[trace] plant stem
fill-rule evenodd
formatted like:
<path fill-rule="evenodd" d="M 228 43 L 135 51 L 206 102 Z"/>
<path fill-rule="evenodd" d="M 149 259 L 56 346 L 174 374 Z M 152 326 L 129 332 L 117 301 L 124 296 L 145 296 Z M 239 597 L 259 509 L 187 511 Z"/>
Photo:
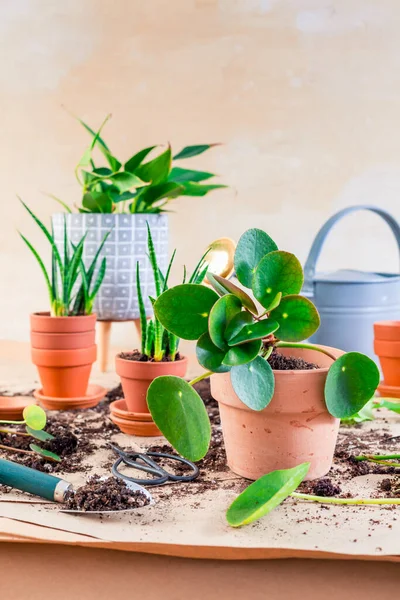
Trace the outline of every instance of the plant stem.
<path fill-rule="evenodd" d="M 22 432 L 17 431 L 13 429 L 4 428 L 0 428 L 0 432 L 2 433 L 11 434 L 15 434 L 19 436 L 23 436 L 30 437 L 30 436 L 28 433 Z"/>
<path fill-rule="evenodd" d="M 193 386 L 194 385 L 200 381 L 212 375 L 214 373 L 210 371 L 207 371 L 196 378 L 189 382 L 189 385 Z"/>
<path fill-rule="evenodd" d="M 327 350 L 325 349 L 312 344 L 300 343 L 299 343 L 281 342 L 281 341 L 276 344 L 276 347 L 296 348 L 300 348 L 314 350 L 322 353 L 333 359 L 335 362 L 338 358 L 335 356 Z"/>
<path fill-rule="evenodd" d="M 1 445 L 0 443 L 0 449 L 2 449 L 8 451 L 17 453 L 28 454 L 30 455 L 35 454 L 33 451 L 18 449 L 4 445 Z"/>
<path fill-rule="evenodd" d="M 390 467 L 400 468 L 400 463 L 391 462 L 387 459 L 400 459 L 400 455 L 362 455 L 354 457 L 356 461 L 366 461 L 385 466 Z"/>
<path fill-rule="evenodd" d="M 5 420 L 1 420 L 0 423 L 8 424 L 23 425 L 25 424 L 25 421 L 19 421 Z"/>
<path fill-rule="evenodd" d="M 341 498 L 329 497 L 315 496 L 301 493 L 293 492 L 290 496 L 297 499 L 322 503 L 344 505 L 371 505 L 400 504 L 400 498 Z"/>

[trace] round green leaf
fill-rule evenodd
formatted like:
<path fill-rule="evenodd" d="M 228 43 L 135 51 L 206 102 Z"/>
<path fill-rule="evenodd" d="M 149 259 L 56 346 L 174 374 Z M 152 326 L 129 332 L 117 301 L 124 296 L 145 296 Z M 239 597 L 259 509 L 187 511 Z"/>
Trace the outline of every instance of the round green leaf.
<path fill-rule="evenodd" d="M 208 449 L 211 437 L 211 427 L 207 412 L 202 400 L 195 390 L 182 378 L 174 376 L 162 376 L 155 379 L 151 384 L 147 393 L 147 404 L 157 426 L 176 451 L 185 458 L 192 461 L 197 461 L 204 457 Z"/>
<path fill-rule="evenodd" d="M 253 483 L 240 494 L 234 501 L 227 510 L 226 517 L 230 526 L 237 527 L 248 524 L 266 515 L 283 502 L 298 486 L 302 482 L 310 467 L 310 463 L 307 462 L 290 469 L 274 471 L 263 476 Z"/>
<path fill-rule="evenodd" d="M 251 409 L 257 411 L 263 410 L 271 401 L 274 393 L 275 383 L 273 372 L 271 367 L 267 361 L 258 355 L 252 362 L 242 365 L 233 367 L 231 371 L 231 382 L 235 392 L 242 402 Z"/>
<path fill-rule="evenodd" d="M 252 282 L 252 288 L 254 295 L 264 308 L 268 310 L 274 304 L 277 294 L 282 293 L 282 296 L 297 294 L 300 292 L 303 284 L 303 272 L 301 264 L 293 254 L 282 251 L 274 251 L 265 256 L 260 262 L 255 272 Z"/>
<path fill-rule="evenodd" d="M 236 346 L 230 347 L 225 356 L 223 360 L 223 364 L 229 366 L 234 366 L 241 365 L 247 363 L 251 361 L 257 356 L 259 352 L 261 347 L 261 343 L 259 340 L 255 340 Z"/>
<path fill-rule="evenodd" d="M 242 305 L 239 299 L 235 296 L 231 294 L 227 294 L 218 299 L 212 308 L 209 317 L 208 329 L 212 342 L 222 350 L 226 350 L 227 346 L 225 338 L 225 332 L 228 324 L 234 316 L 242 311 Z"/>
<path fill-rule="evenodd" d="M 225 334 L 226 340 L 229 340 L 240 332 L 244 326 L 254 322 L 252 315 L 246 311 L 242 311 L 234 316 L 232 320 L 229 323 L 226 329 Z"/>
<path fill-rule="evenodd" d="M 154 310 L 157 318 L 167 330 L 181 338 L 189 340 L 195 340 L 208 330 L 208 320 L 211 308 L 220 297 L 212 290 L 204 286 L 195 284 L 183 284 L 173 287 L 161 294 L 154 305 Z"/>
<path fill-rule="evenodd" d="M 328 410 L 334 417 L 341 418 L 346 418 L 351 416 L 360 411 L 365 404 L 371 399 L 375 392 L 380 380 L 380 376 L 379 371 L 375 363 L 369 357 L 357 352 L 350 352 L 343 355 L 336 360 L 329 369 L 325 385 L 325 399 Z"/>
<path fill-rule="evenodd" d="M 253 323 L 245 325 L 240 331 L 240 332 L 233 337 L 231 337 L 228 341 L 229 346 L 234 346 L 242 344 L 249 341 L 254 340 L 261 339 L 269 335 L 278 330 L 279 326 L 277 322 L 270 319 L 266 319 L 261 321 L 256 321 Z"/>
<path fill-rule="evenodd" d="M 317 310 L 311 301 L 304 297 L 297 295 L 290 295 L 282 298 L 279 306 L 270 312 L 270 318 L 278 322 L 279 326 L 279 339 L 283 341 L 294 342 L 302 341 L 312 335 L 318 328 L 320 324 L 320 318 Z"/>
<path fill-rule="evenodd" d="M 260 261 L 267 254 L 278 249 L 274 241 L 263 231 L 257 228 L 253 228 L 246 231 L 240 238 L 235 252 L 234 265 L 237 277 L 240 283 L 246 287 L 251 289 L 253 276 Z"/>
<path fill-rule="evenodd" d="M 46 414 L 44 410 L 38 406 L 34 405 L 30 405 L 25 408 L 23 412 L 23 418 L 27 426 L 34 430 L 41 430 L 45 427 L 47 419 Z"/>
<path fill-rule="evenodd" d="M 196 351 L 197 359 L 200 365 L 207 370 L 217 373 L 221 373 L 229 371 L 231 367 L 221 365 L 227 351 L 221 349 L 214 345 L 207 331 L 199 339 L 196 346 Z"/>
<path fill-rule="evenodd" d="M 242 305 L 255 315 L 259 314 L 257 308 L 254 302 L 248 294 L 243 290 L 234 284 L 229 280 L 214 274 L 213 279 L 218 283 L 221 288 L 226 290 L 227 292 L 236 296 L 241 301 Z"/>

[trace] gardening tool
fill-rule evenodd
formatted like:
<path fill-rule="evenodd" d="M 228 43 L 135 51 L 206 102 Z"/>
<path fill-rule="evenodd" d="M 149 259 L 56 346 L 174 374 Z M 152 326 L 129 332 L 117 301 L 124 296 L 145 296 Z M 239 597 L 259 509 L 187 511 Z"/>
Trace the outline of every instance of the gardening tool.
<path fill-rule="evenodd" d="M 347 207 L 334 215 L 321 228 L 314 241 L 304 267 L 304 282 L 302 294 L 312 300 L 321 315 L 321 324 L 319 329 L 311 338 L 310 342 L 335 347 L 347 351 L 359 351 L 376 360 L 373 348 L 373 325 L 375 321 L 400 319 L 400 274 L 367 272 L 344 269 L 334 272 L 316 273 L 316 264 L 326 238 L 331 229 L 342 217 L 360 210 L 369 210 L 383 218 L 390 227 L 400 249 L 400 226 L 393 216 L 378 207 L 365 205 Z"/>
<path fill-rule="evenodd" d="M 211 243 L 206 250 L 207 253 L 206 257 L 206 261 L 208 264 L 209 271 L 213 274 L 219 275 L 225 278 L 229 279 L 232 277 L 234 270 L 234 256 L 236 247 L 236 243 L 232 239 L 224 237 L 216 240 Z M 208 284 L 207 276 L 205 280 Z"/>
<path fill-rule="evenodd" d="M 14 488 L 40 497 L 48 500 L 57 502 L 61 504 L 66 501 L 67 495 L 74 492 L 73 485 L 62 479 L 27 467 L 11 461 L 0 459 L 0 484 L 6 485 Z M 132 509 L 113 511 L 92 511 L 70 510 L 62 510 L 62 512 L 73 514 L 89 515 L 96 514 L 106 514 L 126 512 L 131 512 L 137 509 Z M 154 503 L 151 495 L 145 488 L 133 482 L 126 481 L 126 485 L 133 491 L 140 491 L 148 497 L 150 503 Z"/>
<path fill-rule="evenodd" d="M 128 482 L 150 486 L 161 485 L 169 481 L 176 482 L 186 482 L 194 480 L 199 474 L 199 470 L 197 466 L 188 460 L 181 457 L 163 453 L 155 452 L 138 453 L 136 452 L 125 452 L 116 446 L 110 445 L 111 449 L 119 456 L 112 468 L 112 475 Z M 151 458 L 163 458 L 169 460 L 177 461 L 190 467 L 192 473 L 183 476 L 174 474 L 167 471 Z M 138 470 L 153 475 L 153 479 L 144 479 L 129 477 L 121 473 L 117 468 L 122 464 Z"/>

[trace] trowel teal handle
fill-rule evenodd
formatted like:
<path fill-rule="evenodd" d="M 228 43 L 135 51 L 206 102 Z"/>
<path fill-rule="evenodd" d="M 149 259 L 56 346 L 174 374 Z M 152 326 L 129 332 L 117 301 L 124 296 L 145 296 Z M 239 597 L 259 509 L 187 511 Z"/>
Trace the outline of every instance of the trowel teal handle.
<path fill-rule="evenodd" d="M 61 479 L 45 473 L 32 469 L 11 461 L 0 459 L 0 483 L 14 488 L 52 501 L 63 502 L 66 491 L 72 489 L 72 485 Z"/>

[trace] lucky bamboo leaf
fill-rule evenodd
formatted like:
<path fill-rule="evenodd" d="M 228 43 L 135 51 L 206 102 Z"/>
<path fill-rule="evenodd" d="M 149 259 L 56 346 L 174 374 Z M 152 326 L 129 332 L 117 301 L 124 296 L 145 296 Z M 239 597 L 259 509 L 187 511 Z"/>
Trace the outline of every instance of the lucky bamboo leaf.
<path fill-rule="evenodd" d="M 234 346 L 239 345 L 249 341 L 254 340 L 261 339 L 268 336 L 273 333 L 279 329 L 279 324 L 275 321 L 268 319 L 260 321 L 256 321 L 252 323 L 244 325 L 244 326 L 235 336 L 228 338 L 228 346 Z"/>
<path fill-rule="evenodd" d="M 108 147 L 102 138 L 98 135 L 104 125 L 111 116 L 112 115 L 108 115 L 102 125 L 100 129 L 97 133 L 87 125 L 84 121 L 79 118 L 77 118 L 81 124 L 90 134 L 95 140 L 95 145 L 97 145 L 109 164 L 113 172 L 119 171 L 121 164 L 111 153 Z"/>
<path fill-rule="evenodd" d="M 168 180 L 180 183 L 185 182 L 200 182 L 211 178 L 215 176 L 213 173 L 203 171 L 188 169 L 177 167 L 173 167 L 169 175 Z"/>
<path fill-rule="evenodd" d="M 171 169 L 172 155 L 170 145 L 167 149 L 154 159 L 145 163 L 140 164 L 135 170 L 135 175 L 145 182 L 150 182 L 155 185 L 166 181 Z"/>
<path fill-rule="evenodd" d="M 251 288 L 254 274 L 262 258 L 269 253 L 278 249 L 274 241 L 264 231 L 254 228 L 246 231 L 240 238 L 235 251 L 234 264 L 236 275 L 240 283 L 246 287 Z"/>
<path fill-rule="evenodd" d="M 27 426 L 34 430 L 42 430 L 46 425 L 47 420 L 46 415 L 43 409 L 36 405 L 28 405 L 23 411 L 23 418 Z"/>
<path fill-rule="evenodd" d="M 282 251 L 272 251 L 262 258 L 257 267 L 252 280 L 252 289 L 255 297 L 266 310 L 270 310 L 273 305 L 276 298 L 277 294 L 281 293 L 283 297 L 289 295 L 299 294 L 302 288 L 303 282 L 303 272 L 301 264 L 293 254 Z"/>
<path fill-rule="evenodd" d="M 56 454 L 50 451 L 44 449 L 40 447 L 35 444 L 30 444 L 30 449 L 34 452 L 49 460 L 52 460 L 56 462 L 61 462 L 61 458 Z"/>
<path fill-rule="evenodd" d="M 196 353 L 197 359 L 200 365 L 207 370 L 217 373 L 222 373 L 230 371 L 230 367 L 222 364 L 226 351 L 219 348 L 213 343 L 208 332 L 205 332 L 198 340 L 196 347 Z"/>
<path fill-rule="evenodd" d="M 182 195 L 199 197 L 207 195 L 211 191 L 218 189 L 228 188 L 227 186 L 222 184 L 204 184 L 193 182 L 182 182 L 183 190 Z"/>
<path fill-rule="evenodd" d="M 225 331 L 229 323 L 236 314 L 242 312 L 242 303 L 237 297 L 231 294 L 227 294 L 217 300 L 210 311 L 208 328 L 210 337 L 212 341 L 217 347 L 226 352 L 228 348 L 227 342 L 225 338 Z"/>
<path fill-rule="evenodd" d="M 236 527 L 248 524 L 266 515 L 283 502 L 299 485 L 303 480 L 309 470 L 310 464 L 307 462 L 290 469 L 274 471 L 263 476 L 248 487 L 233 502 L 228 509 L 226 516 L 229 525 Z"/>
<path fill-rule="evenodd" d="M 208 449 L 211 437 L 211 426 L 205 406 L 202 400 L 195 390 L 183 378 L 172 376 L 162 376 L 155 379 L 149 387 L 147 395 L 147 403 L 154 422 L 169 442 L 181 456 L 192 461 L 197 461 L 204 457 Z"/>
<path fill-rule="evenodd" d="M 253 410 L 258 411 L 262 410 L 267 407 L 273 397 L 275 386 L 275 381 L 272 369 L 268 362 L 259 355 L 254 360 L 242 365 L 232 367 L 231 372 L 231 382 L 234 390 L 237 395 L 244 404 Z"/>
<path fill-rule="evenodd" d="M 105 193 L 92 191 L 84 194 L 82 200 L 82 205 L 86 208 L 93 213 L 112 213 L 113 204 L 111 198 Z"/>
<path fill-rule="evenodd" d="M 199 155 L 211 148 L 222 144 L 218 143 L 214 143 L 212 144 L 193 145 L 184 147 L 179 153 L 174 156 L 174 160 L 184 159 Z"/>
<path fill-rule="evenodd" d="M 219 298 L 215 292 L 207 287 L 194 284 L 182 284 L 166 290 L 157 300 L 155 304 L 154 309 L 156 316 L 162 324 L 167 330 L 181 338 L 191 340 L 196 340 L 204 333 L 208 330 L 208 318 L 212 307 Z"/>
<path fill-rule="evenodd" d="M 142 189 L 136 197 L 134 204 L 133 202 L 131 212 L 138 212 L 138 209 L 148 207 L 161 200 L 164 198 L 174 198 L 182 195 L 184 190 L 182 185 L 172 182 L 166 182 L 155 185 L 151 185 Z"/>
<path fill-rule="evenodd" d="M 306 298 L 298 295 L 290 295 L 283 297 L 278 307 L 273 310 L 269 313 L 270 318 L 278 322 L 279 326 L 279 339 L 283 341 L 294 342 L 299 342 L 311 336 L 318 329 L 320 322 L 319 314 L 312 302 Z"/>
<path fill-rule="evenodd" d="M 143 187 L 147 184 L 134 174 L 127 172 L 119 172 L 109 177 L 110 181 L 118 188 L 121 193 L 127 192 L 133 188 Z"/>
<path fill-rule="evenodd" d="M 126 162 L 124 166 L 124 170 L 130 173 L 135 173 L 135 171 L 146 157 L 153 149 L 158 146 L 151 146 L 140 151 L 133 156 Z"/>
<path fill-rule="evenodd" d="M 326 379 L 325 388 L 325 399 L 328 410 L 334 417 L 341 418 L 350 417 L 362 409 L 365 404 L 373 397 L 380 381 L 380 376 L 378 368 L 375 363 L 369 357 L 357 352 L 350 352 L 341 356 L 331 365 Z"/>

